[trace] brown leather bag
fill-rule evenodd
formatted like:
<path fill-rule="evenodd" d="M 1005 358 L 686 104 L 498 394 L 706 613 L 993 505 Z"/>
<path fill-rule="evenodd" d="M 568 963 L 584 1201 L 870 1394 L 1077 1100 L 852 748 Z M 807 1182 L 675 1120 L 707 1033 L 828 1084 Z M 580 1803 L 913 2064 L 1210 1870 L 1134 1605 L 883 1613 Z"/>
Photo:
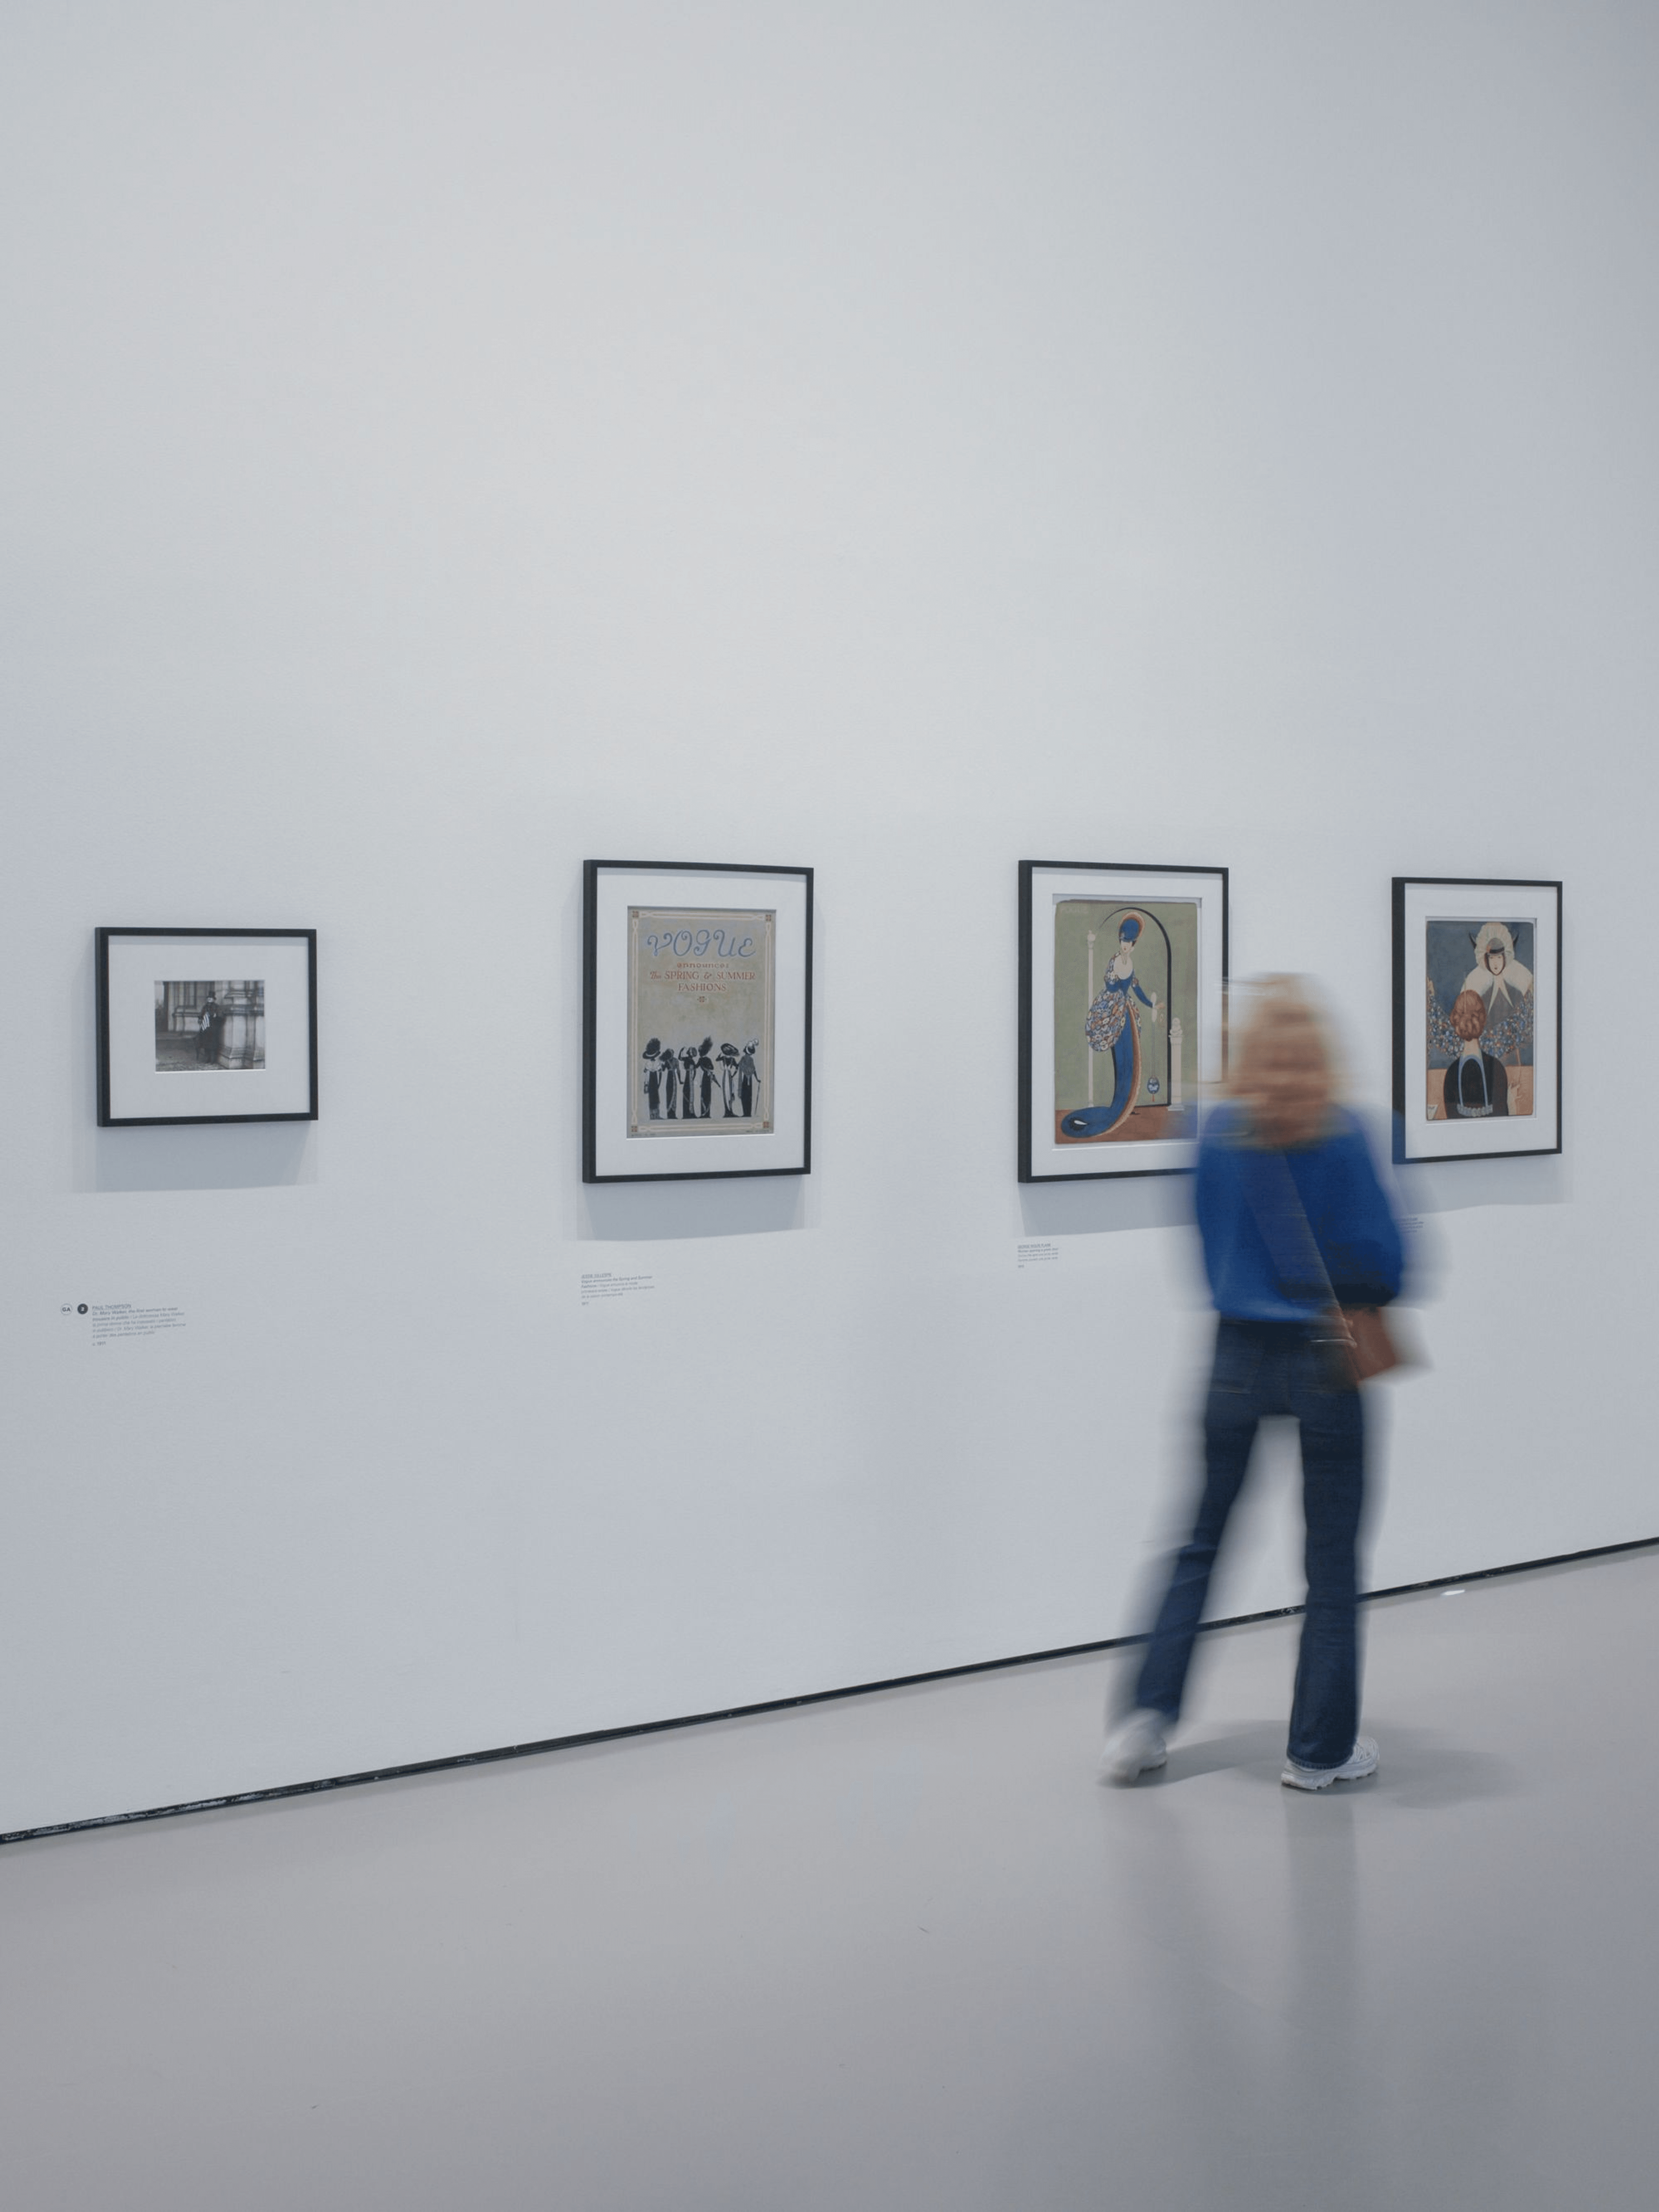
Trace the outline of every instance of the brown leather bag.
<path fill-rule="evenodd" d="M 1418 1363 L 1413 1356 L 1401 1349 L 1381 1309 L 1374 1307 L 1342 1307 L 1339 1304 L 1289 1168 L 1281 1155 L 1280 1164 L 1287 1201 L 1279 1209 L 1281 1219 L 1290 1224 L 1291 1237 L 1301 1247 L 1310 1277 L 1322 1285 L 1328 1301 L 1326 1331 L 1316 1340 L 1327 1344 L 1356 1385 Z M 1259 1209 L 1257 1218 L 1271 1254 L 1275 1242 Z"/>
<path fill-rule="evenodd" d="M 1406 1358 L 1394 1339 L 1383 1313 L 1376 1307 L 1338 1308 L 1334 1316 L 1346 1333 L 1346 1356 L 1357 1385 L 1407 1364 Z"/>

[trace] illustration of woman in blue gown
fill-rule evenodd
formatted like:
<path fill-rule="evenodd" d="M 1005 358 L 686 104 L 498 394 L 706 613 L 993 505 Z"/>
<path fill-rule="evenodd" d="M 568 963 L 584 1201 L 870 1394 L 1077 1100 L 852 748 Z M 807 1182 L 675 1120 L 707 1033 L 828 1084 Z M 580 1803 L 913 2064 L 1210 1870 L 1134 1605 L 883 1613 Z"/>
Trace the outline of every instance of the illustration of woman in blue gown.
<path fill-rule="evenodd" d="M 1114 1080 L 1109 1103 L 1091 1105 L 1065 1115 L 1060 1122 L 1060 1133 L 1068 1138 L 1096 1139 L 1109 1135 L 1127 1120 L 1140 1091 L 1142 1070 L 1140 1018 L 1131 1000 L 1138 1000 L 1155 1023 L 1160 1008 L 1156 994 L 1149 996 L 1134 973 L 1134 954 L 1144 926 L 1140 915 L 1130 913 L 1120 926 L 1117 953 L 1085 1019 L 1085 1032 L 1091 1050 L 1097 1054 L 1110 1054 Z"/>

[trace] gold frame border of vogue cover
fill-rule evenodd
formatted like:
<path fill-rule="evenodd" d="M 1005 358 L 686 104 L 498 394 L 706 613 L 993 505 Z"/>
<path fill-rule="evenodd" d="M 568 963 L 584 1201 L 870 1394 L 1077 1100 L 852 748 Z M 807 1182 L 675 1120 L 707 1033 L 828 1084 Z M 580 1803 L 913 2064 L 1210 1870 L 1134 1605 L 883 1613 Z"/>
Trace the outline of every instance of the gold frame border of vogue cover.
<path fill-rule="evenodd" d="M 811 869 L 694 862 L 589 860 L 584 863 L 583 1181 L 593 1182 L 809 1173 L 811 1170 Z M 715 1041 L 690 1060 L 641 1110 L 642 1087 L 670 1055 L 641 1051 L 664 1041 L 639 1025 L 642 980 L 636 957 L 643 915 L 670 916 L 708 937 L 709 945 L 684 948 L 691 958 L 735 959 L 732 945 L 750 941 L 742 973 L 730 967 L 713 981 L 730 988 L 744 1016 L 743 1037 L 723 1038 L 717 1012 L 701 1017 Z M 694 1088 L 697 1115 L 678 1126 L 682 1080 Z M 726 1041 L 734 1047 L 730 1066 L 720 1056 Z M 671 1094 L 676 1104 L 672 1121 L 663 1103 Z"/>
<path fill-rule="evenodd" d="M 1024 1182 L 1186 1172 L 1196 1162 L 1198 1124 L 1224 1066 L 1224 995 L 1228 969 L 1228 870 L 1161 864 L 1066 863 L 1028 860 L 1018 863 L 1018 1179 Z M 1099 1066 L 1101 1096 L 1123 1094 L 1121 1115 L 1097 1109 L 1092 1084 L 1085 1100 L 1062 1099 L 1056 1006 L 1063 957 L 1061 908 L 1075 902 L 1101 907 L 1100 917 L 1090 917 L 1091 940 L 1075 1012 L 1087 1076 Z M 1151 951 L 1162 939 L 1163 974 L 1172 981 L 1176 957 L 1163 924 L 1147 909 L 1194 908 L 1189 975 L 1182 989 L 1186 1018 L 1172 1039 L 1169 1027 L 1170 989 L 1146 991 L 1133 973 L 1136 951 L 1121 933 L 1131 915 Z M 1174 1099 L 1179 1135 L 1144 1134 Z M 1100 1012 L 1109 974 L 1126 987 L 1124 1006 Z M 1130 1046 L 1127 1085 L 1113 1046 L 1126 1036 Z M 1156 1079 L 1148 1073 L 1142 1042 L 1160 1052 Z"/>
<path fill-rule="evenodd" d="M 1393 1097 L 1395 1161 L 1401 1164 L 1553 1154 L 1561 1152 L 1563 1046 L 1562 944 L 1563 886 L 1559 879 L 1396 878 L 1393 878 Z M 1524 1113 L 1431 1118 L 1428 1108 L 1431 1053 L 1426 982 L 1431 974 L 1429 929 L 1434 924 L 1455 923 L 1470 939 L 1470 981 L 1481 957 L 1478 942 L 1494 923 L 1512 952 L 1515 924 L 1529 925 L 1529 1095 Z M 1460 994 L 1449 984 L 1437 994 L 1442 1017 L 1450 1017 Z"/>

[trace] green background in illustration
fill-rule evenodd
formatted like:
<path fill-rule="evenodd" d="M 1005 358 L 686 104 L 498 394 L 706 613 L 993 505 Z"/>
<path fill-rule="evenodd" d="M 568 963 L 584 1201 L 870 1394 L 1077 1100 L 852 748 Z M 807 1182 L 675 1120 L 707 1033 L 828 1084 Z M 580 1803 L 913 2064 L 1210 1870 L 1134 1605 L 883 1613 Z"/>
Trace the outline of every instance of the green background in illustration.
<path fill-rule="evenodd" d="M 1169 1096 L 1168 1019 L 1172 1011 L 1184 1026 L 1182 1093 L 1190 1104 L 1200 1075 L 1197 1012 L 1199 909 L 1198 902 L 1067 899 L 1054 907 L 1054 1109 L 1070 1113 L 1087 1103 L 1089 1049 L 1084 1024 L 1089 1009 L 1087 933 L 1095 929 L 1095 991 L 1097 995 L 1118 949 L 1118 932 L 1128 911 L 1142 915 L 1145 926 L 1135 951 L 1135 974 L 1143 988 L 1159 1000 L 1159 1019 L 1154 1026 L 1146 1008 L 1133 1001 L 1141 1018 L 1142 1085 L 1136 1103 L 1167 1103 Z M 1095 1054 L 1095 1103 L 1106 1104 L 1112 1092 L 1111 1054 Z M 1146 1089 L 1149 1077 L 1160 1085 L 1155 1095 Z M 1169 938 L 1169 955 L 1158 926 L 1160 921 Z"/>

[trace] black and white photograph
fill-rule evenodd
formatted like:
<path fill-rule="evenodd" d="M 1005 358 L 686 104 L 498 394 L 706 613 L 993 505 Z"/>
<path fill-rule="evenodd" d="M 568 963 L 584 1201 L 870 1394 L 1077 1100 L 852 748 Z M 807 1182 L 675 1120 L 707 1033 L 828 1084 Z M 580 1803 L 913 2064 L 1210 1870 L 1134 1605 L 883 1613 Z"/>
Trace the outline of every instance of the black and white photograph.
<path fill-rule="evenodd" d="M 265 994 L 263 978 L 237 981 L 157 981 L 155 984 L 155 1062 L 158 1072 L 198 1072 L 209 1068 L 254 1070 L 265 1066 Z"/>
<path fill-rule="evenodd" d="M 318 1118 L 316 932 L 308 930 L 179 928 L 169 930 L 108 927 L 95 931 L 97 1121 L 100 1127 L 314 1119 Z"/>

